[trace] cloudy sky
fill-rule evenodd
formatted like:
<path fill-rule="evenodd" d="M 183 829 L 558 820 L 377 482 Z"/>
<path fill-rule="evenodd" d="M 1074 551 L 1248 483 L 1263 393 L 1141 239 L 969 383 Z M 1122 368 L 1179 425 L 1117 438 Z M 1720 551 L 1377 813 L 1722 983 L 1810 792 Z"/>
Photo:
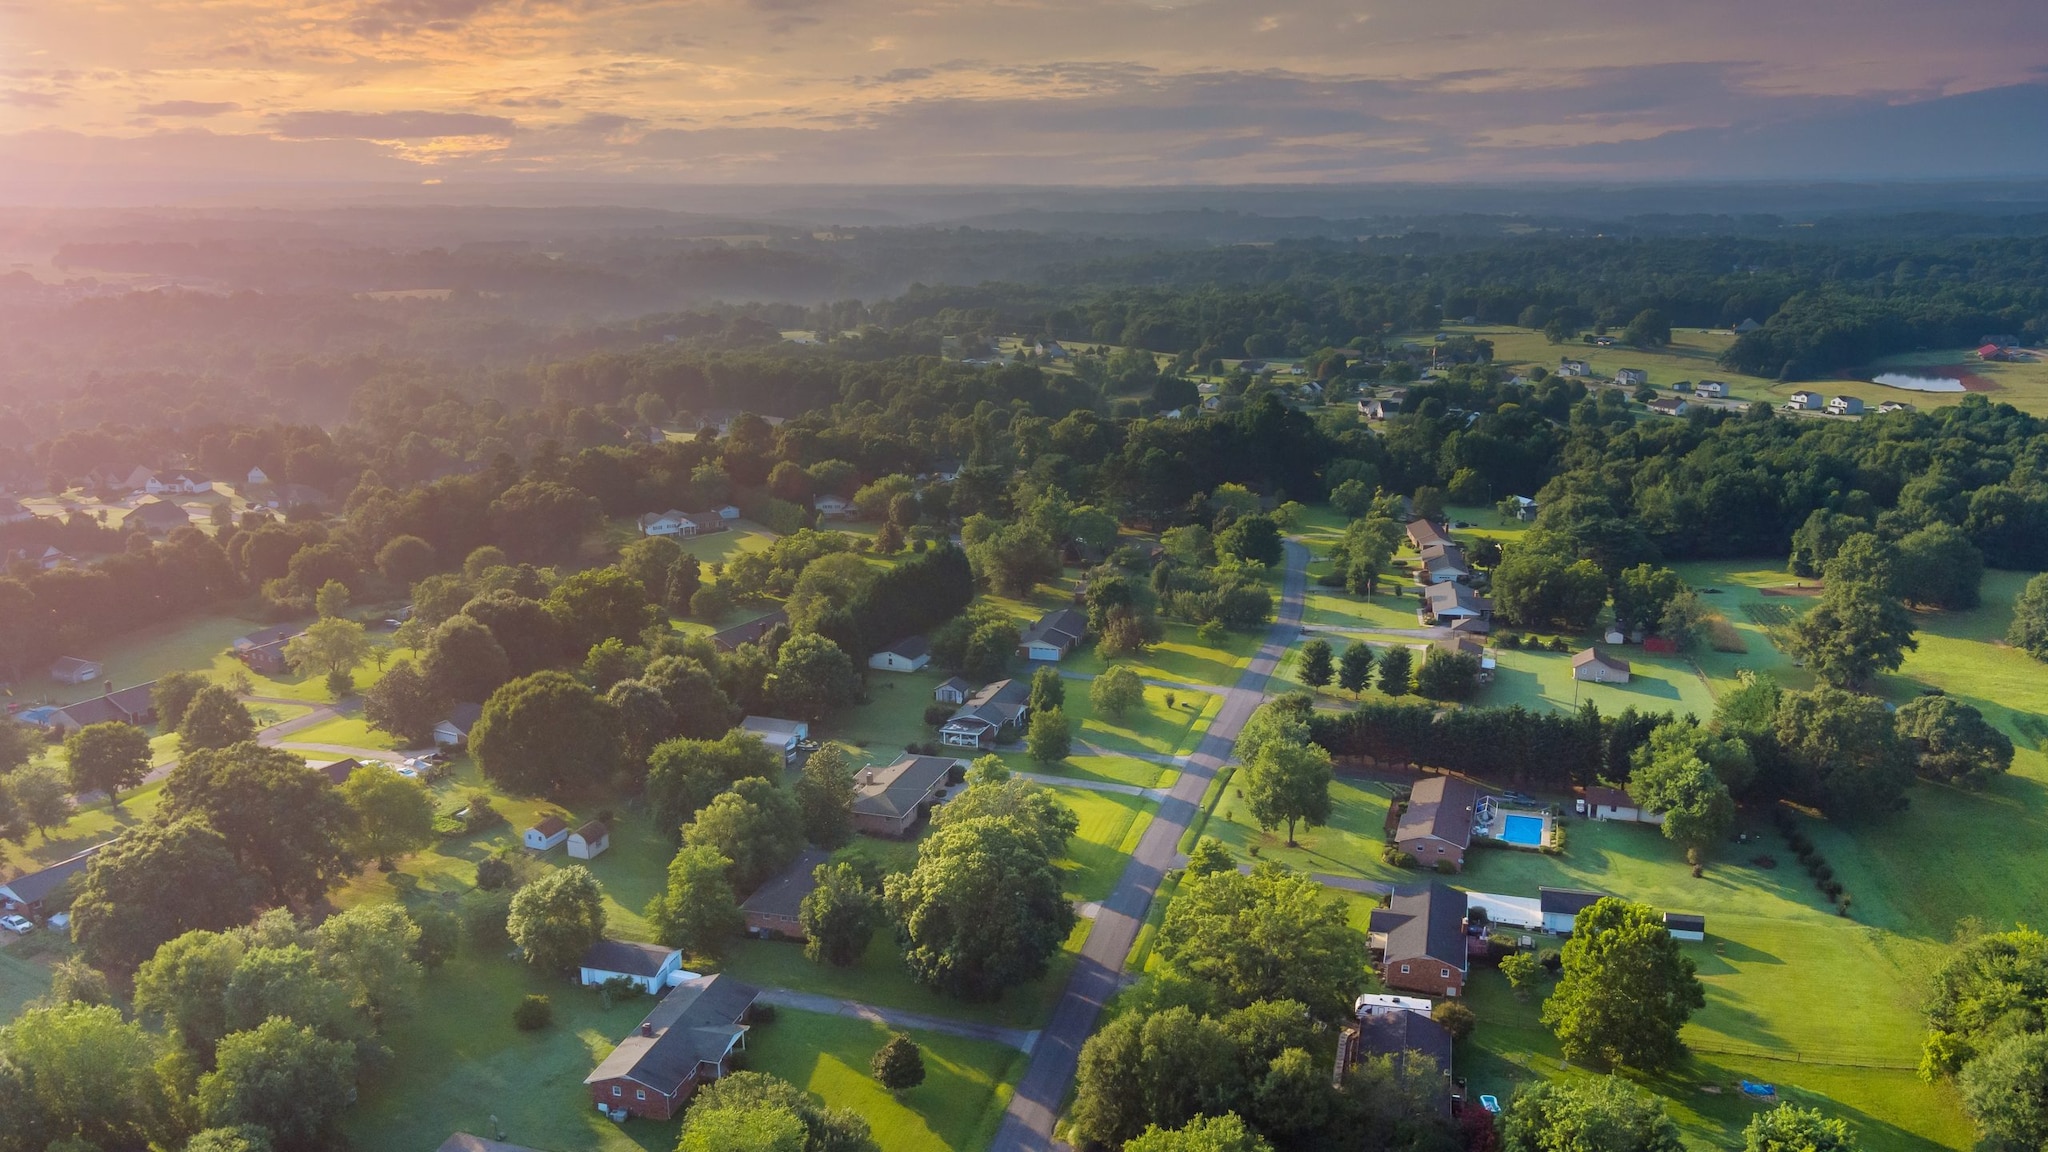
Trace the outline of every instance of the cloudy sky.
<path fill-rule="evenodd" d="M 2036 0 L 651 0 L 0 0 L 0 182 L 209 182 L 617 179 L 724 182 L 1113 184 L 1565 179 L 1929 178 L 2048 174 L 2048 11 Z"/>

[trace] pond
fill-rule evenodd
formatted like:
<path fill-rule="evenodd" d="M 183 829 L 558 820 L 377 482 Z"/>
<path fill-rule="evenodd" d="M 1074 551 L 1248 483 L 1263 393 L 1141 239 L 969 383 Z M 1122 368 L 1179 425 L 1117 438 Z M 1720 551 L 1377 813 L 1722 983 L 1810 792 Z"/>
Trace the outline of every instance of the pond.
<path fill-rule="evenodd" d="M 1920 392 L 1938 393 L 1945 392 L 1962 392 L 1966 390 L 1961 380 L 1948 377 L 1916 375 L 1892 372 L 1879 374 L 1872 379 L 1874 383 L 1890 387 Z"/>

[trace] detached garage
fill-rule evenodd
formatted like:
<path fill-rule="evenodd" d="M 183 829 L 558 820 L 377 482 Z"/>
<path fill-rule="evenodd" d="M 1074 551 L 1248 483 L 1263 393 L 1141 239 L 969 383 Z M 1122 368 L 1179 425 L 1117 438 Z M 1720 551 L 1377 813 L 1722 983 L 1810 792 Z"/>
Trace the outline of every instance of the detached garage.
<path fill-rule="evenodd" d="M 1705 939 L 1705 921 L 1703 915 L 1665 912 L 1663 916 L 1663 924 L 1672 937 L 1679 940 L 1698 942 Z"/>

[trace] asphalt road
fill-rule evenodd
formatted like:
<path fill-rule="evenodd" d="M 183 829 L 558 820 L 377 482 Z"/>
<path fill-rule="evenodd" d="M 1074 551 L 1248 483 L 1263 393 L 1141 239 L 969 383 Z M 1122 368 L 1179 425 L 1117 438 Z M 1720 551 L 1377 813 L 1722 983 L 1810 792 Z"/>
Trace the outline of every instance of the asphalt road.
<path fill-rule="evenodd" d="M 1272 672 L 1299 633 L 1309 549 L 1289 541 L 1281 605 L 1265 641 L 1235 685 L 1226 691 L 1224 704 L 1167 796 L 1089 932 L 1061 999 L 1041 1033 L 992 1146 L 995 1152 L 1047 1152 L 1056 1147 L 1052 1134 L 1061 1104 L 1077 1070 L 1079 1052 L 1105 1004 L 1120 989 L 1122 970 L 1164 872 L 1176 864 L 1179 841 L 1197 811 L 1211 778 L 1231 756 L 1234 742 L 1246 720 L 1264 699 L 1264 690 Z"/>

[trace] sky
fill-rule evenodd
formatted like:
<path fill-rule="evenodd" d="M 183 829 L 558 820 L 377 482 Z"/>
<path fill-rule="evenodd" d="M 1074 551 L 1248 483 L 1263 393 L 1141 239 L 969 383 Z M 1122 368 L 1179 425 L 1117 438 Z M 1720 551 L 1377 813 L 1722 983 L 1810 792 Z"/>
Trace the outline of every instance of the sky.
<path fill-rule="evenodd" d="M 2048 175 L 2048 12 L 2035 0 L 561 0 L 0 0 L 0 187 L 553 180 L 840 184 L 1223 184 L 1381 181 L 1921 179 Z"/>

